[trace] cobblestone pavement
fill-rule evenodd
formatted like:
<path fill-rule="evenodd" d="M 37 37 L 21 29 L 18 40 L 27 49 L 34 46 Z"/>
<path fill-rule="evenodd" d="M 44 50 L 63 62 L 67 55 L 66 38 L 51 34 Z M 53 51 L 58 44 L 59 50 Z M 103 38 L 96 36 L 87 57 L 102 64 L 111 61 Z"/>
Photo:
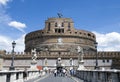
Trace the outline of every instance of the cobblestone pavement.
<path fill-rule="evenodd" d="M 43 77 L 40 77 L 30 80 L 24 82 L 83 82 L 83 81 L 77 78 L 69 76 L 68 78 L 68 76 L 62 77 L 59 76 L 55 77 L 54 78 L 53 74 L 49 74 L 51 75 L 47 75 Z"/>

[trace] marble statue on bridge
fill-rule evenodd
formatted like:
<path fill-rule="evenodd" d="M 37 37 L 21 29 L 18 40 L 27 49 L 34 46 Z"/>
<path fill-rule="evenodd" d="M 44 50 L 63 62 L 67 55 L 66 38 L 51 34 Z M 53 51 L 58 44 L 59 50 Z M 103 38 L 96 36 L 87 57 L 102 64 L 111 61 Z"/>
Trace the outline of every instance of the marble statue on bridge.
<path fill-rule="evenodd" d="M 37 58 L 36 49 L 32 49 L 31 52 L 32 56 L 31 67 L 30 65 L 30 70 L 37 70 L 37 59 L 36 61 Z"/>
<path fill-rule="evenodd" d="M 83 48 L 79 46 L 77 47 L 78 59 L 78 70 L 85 70 L 83 58 L 84 55 Z"/>

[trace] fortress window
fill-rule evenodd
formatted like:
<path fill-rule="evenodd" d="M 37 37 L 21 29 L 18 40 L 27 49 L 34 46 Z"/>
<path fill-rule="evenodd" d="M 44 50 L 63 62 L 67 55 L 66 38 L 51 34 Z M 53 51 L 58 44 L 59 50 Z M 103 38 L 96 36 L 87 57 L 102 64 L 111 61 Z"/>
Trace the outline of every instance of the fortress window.
<path fill-rule="evenodd" d="M 62 33 L 64 33 L 64 29 L 61 29 Z"/>
<path fill-rule="evenodd" d="M 64 23 L 62 23 L 62 27 L 64 27 Z"/>
<path fill-rule="evenodd" d="M 74 33 L 77 34 L 77 32 Z"/>
<path fill-rule="evenodd" d="M 44 34 L 44 32 L 41 33 Z"/>
<path fill-rule="evenodd" d="M 88 36 L 91 36 L 91 34 L 88 34 Z"/>
<path fill-rule="evenodd" d="M 69 22 L 68 24 L 68 28 L 70 28 L 71 27 Z"/>
<path fill-rule="evenodd" d="M 55 27 L 58 27 L 57 23 L 55 23 Z"/>
<path fill-rule="evenodd" d="M 64 29 L 56 28 L 55 31 L 55 33 L 64 33 Z"/>
<path fill-rule="evenodd" d="M 59 30 L 55 29 L 55 33 L 57 33 L 57 31 Z"/>
<path fill-rule="evenodd" d="M 58 33 L 61 33 L 61 31 L 62 30 L 58 29 Z"/>
<path fill-rule="evenodd" d="M 51 24 L 49 22 L 48 25 L 48 31 L 50 31 Z"/>

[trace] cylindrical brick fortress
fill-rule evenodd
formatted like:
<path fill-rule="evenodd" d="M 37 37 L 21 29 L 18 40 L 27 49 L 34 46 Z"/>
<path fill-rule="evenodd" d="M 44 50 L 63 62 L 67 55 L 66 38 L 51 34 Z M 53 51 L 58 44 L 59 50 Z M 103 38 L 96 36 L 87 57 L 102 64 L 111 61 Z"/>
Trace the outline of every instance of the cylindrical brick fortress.
<path fill-rule="evenodd" d="M 65 51 L 63 52 L 68 52 L 70 48 L 77 48 L 75 47 L 80 46 L 86 51 L 96 52 L 95 51 L 95 44 L 94 44 L 96 41 L 96 37 L 94 33 L 88 31 L 82 30 L 78 30 L 74 28 L 74 24 L 71 18 L 47 18 L 49 19 L 45 21 L 45 28 L 43 30 L 39 30 L 28 33 L 25 38 L 25 52 L 31 52 L 31 49 L 36 48 L 36 49 L 39 53 L 39 51 L 44 51 L 45 49 L 49 49 L 49 52 L 60 52 Z"/>

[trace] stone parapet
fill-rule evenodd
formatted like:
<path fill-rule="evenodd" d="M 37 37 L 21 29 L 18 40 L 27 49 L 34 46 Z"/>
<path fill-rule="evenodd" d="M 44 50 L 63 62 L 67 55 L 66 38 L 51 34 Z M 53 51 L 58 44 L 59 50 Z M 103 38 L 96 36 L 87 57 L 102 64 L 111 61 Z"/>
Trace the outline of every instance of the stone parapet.
<path fill-rule="evenodd" d="M 37 52 L 37 57 L 40 58 L 48 58 L 52 59 L 60 57 L 64 59 L 74 58 L 76 59 L 79 57 L 77 56 L 79 55 L 75 54 L 68 52 L 61 52 L 61 54 L 58 54 L 58 52 L 54 53 L 50 52 Z M 98 59 L 117 59 L 115 58 L 120 59 L 120 52 L 98 52 Z M 32 57 L 32 54 L 28 52 L 24 53 L 26 52 L 20 52 L 22 53 L 19 52 L 14 54 L 16 59 L 21 59 L 25 58 L 28 59 Z M 93 52 L 87 52 L 89 53 L 84 53 L 84 59 L 95 59 L 96 58 L 96 54 Z M 4 56 L 3 55 L 4 59 L 10 59 L 12 57 L 12 53 L 5 53 L 3 54 Z"/>
<path fill-rule="evenodd" d="M 7 71 L 0 71 L 0 81 L 3 82 L 24 82 L 31 79 L 38 77 L 42 75 L 42 72 L 40 71 L 38 71 L 36 70 L 37 71 L 27 70 L 27 74 L 25 76 L 25 71 L 21 70 L 17 70 L 9 71 L 5 70 Z"/>
<path fill-rule="evenodd" d="M 75 75 L 77 77 L 85 81 L 86 82 L 120 82 L 120 70 L 80 70 L 82 71 L 77 71 Z"/>

